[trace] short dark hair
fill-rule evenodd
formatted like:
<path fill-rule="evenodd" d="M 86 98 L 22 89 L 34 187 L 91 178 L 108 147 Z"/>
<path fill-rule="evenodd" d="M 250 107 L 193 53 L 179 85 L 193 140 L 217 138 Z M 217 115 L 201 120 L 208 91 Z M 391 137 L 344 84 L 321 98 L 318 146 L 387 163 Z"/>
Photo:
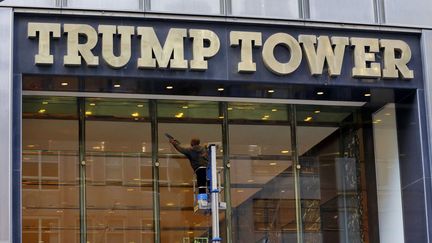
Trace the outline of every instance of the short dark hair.
<path fill-rule="evenodd" d="M 191 146 L 199 145 L 200 143 L 200 139 L 198 138 L 192 138 L 191 141 Z"/>

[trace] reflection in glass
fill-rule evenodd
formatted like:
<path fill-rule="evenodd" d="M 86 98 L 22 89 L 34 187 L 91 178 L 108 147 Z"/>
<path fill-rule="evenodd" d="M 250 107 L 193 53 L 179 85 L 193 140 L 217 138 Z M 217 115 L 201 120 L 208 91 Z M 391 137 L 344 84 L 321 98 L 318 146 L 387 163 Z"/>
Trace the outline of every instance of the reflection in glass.
<path fill-rule="evenodd" d="M 294 181 L 292 169 L 291 134 L 288 118 L 289 112 L 286 105 L 274 105 L 247 103 L 228 103 L 228 118 L 231 124 L 229 126 L 231 177 L 231 202 L 233 213 L 233 238 L 235 242 L 289 242 L 296 239 L 296 215 Z"/>
<path fill-rule="evenodd" d="M 153 217 L 151 145 L 150 125 L 148 121 L 148 102 L 144 100 L 98 99 L 86 99 L 86 121 L 87 195 L 87 218 L 88 238 L 89 242 L 153 242 Z"/>
<path fill-rule="evenodd" d="M 379 234 L 381 242 L 392 242 L 397 243 L 402 242 L 405 238 L 404 233 L 402 205 L 402 198 L 399 154 L 397 134 L 396 111 L 396 106 L 393 102 L 384 106 L 372 115 L 373 121 L 375 161 L 377 192 L 377 205 L 379 217 Z"/>
<path fill-rule="evenodd" d="M 22 242 L 75 243 L 79 241 L 79 233 L 78 168 L 78 128 L 76 102 L 76 98 L 46 97 L 24 97 L 23 102 L 23 112 L 22 129 L 23 133 L 22 144 L 23 148 L 22 157 Z"/>
<path fill-rule="evenodd" d="M 298 106 L 298 120 L 300 125 L 298 129 L 298 138 L 299 144 L 311 144 L 308 148 L 299 151 L 299 159 L 301 166 L 300 177 L 304 242 L 367 242 L 367 217 L 365 212 L 367 195 L 364 187 L 365 181 L 364 148 L 361 142 L 362 132 L 358 125 L 361 121 L 357 120 L 359 111 L 352 107 Z M 321 138 L 314 140 L 310 138 L 317 136 Z"/>

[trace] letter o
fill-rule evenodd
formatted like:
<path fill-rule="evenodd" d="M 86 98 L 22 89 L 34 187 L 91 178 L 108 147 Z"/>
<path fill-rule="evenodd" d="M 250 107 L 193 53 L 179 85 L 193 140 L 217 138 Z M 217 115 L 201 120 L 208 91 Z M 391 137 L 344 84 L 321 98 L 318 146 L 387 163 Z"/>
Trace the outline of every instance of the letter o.
<path fill-rule="evenodd" d="M 277 33 L 272 35 L 268 38 L 264 44 L 262 54 L 264 63 L 267 68 L 274 73 L 278 75 L 283 75 L 290 74 L 298 68 L 301 63 L 302 57 L 302 51 L 300 45 L 295 38 L 288 34 L 284 33 Z M 278 45 L 282 45 L 288 48 L 291 54 L 290 60 L 286 63 L 282 63 L 277 60 L 274 55 L 274 48 Z"/>

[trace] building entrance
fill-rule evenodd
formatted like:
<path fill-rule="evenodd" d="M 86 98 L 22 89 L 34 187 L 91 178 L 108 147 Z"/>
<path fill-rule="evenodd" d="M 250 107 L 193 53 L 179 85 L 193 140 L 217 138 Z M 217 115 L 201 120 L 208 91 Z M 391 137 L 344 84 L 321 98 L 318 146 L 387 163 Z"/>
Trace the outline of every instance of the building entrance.
<path fill-rule="evenodd" d="M 363 102 L 300 102 L 293 103 L 279 101 L 275 103 L 236 98 L 213 101 L 196 97 L 188 100 L 167 96 L 159 99 L 84 97 L 74 97 L 73 93 L 60 96 L 23 95 L 22 187 L 23 193 L 23 242 L 81 242 L 84 236 L 87 242 L 211 242 L 211 216 L 207 213 L 194 213 L 193 172 L 189 160 L 171 145 L 165 136 L 166 132 L 176 138 L 186 148 L 192 138 L 199 138 L 202 144 L 217 144 L 217 166 L 223 168 L 221 176 L 223 186 L 222 201 L 227 201 L 227 210 L 219 213 L 222 242 L 370 242 L 369 221 L 377 215 L 370 207 L 371 196 L 376 200 L 377 190 L 366 186 L 366 181 L 375 181 L 375 175 L 366 170 L 375 170 L 374 159 L 366 155 L 371 148 L 365 146 L 365 141 L 373 141 L 371 129 L 379 134 L 379 128 L 394 129 L 394 105 L 387 105 L 384 112 L 366 115 Z"/>

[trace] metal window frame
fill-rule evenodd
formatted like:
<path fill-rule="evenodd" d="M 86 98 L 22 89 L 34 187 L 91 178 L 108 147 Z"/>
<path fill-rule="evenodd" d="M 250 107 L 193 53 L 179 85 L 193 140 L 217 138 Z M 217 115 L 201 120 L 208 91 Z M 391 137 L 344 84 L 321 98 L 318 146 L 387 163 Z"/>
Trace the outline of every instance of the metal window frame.
<path fill-rule="evenodd" d="M 17 112 L 14 108 L 13 93 L 14 93 L 13 70 L 13 40 L 14 16 L 12 8 L 0 8 L 0 41 L 2 44 L 0 47 L 0 74 L 2 78 L 0 88 L 0 121 L 0 132 L 2 135 L 0 139 L 0 197 L 3 201 L 0 205 L 0 242 L 12 242 L 14 233 L 12 229 L 21 223 L 21 215 L 16 215 L 13 206 L 13 199 L 20 198 L 18 194 L 20 190 L 16 190 L 14 183 L 16 179 L 20 180 L 22 178 L 15 178 L 18 174 L 13 172 L 17 165 L 14 161 L 21 158 L 14 158 L 17 154 L 15 149 L 21 150 L 20 146 L 17 149 L 14 145 L 19 138 L 14 136 L 13 131 L 14 125 L 14 118 Z"/>

